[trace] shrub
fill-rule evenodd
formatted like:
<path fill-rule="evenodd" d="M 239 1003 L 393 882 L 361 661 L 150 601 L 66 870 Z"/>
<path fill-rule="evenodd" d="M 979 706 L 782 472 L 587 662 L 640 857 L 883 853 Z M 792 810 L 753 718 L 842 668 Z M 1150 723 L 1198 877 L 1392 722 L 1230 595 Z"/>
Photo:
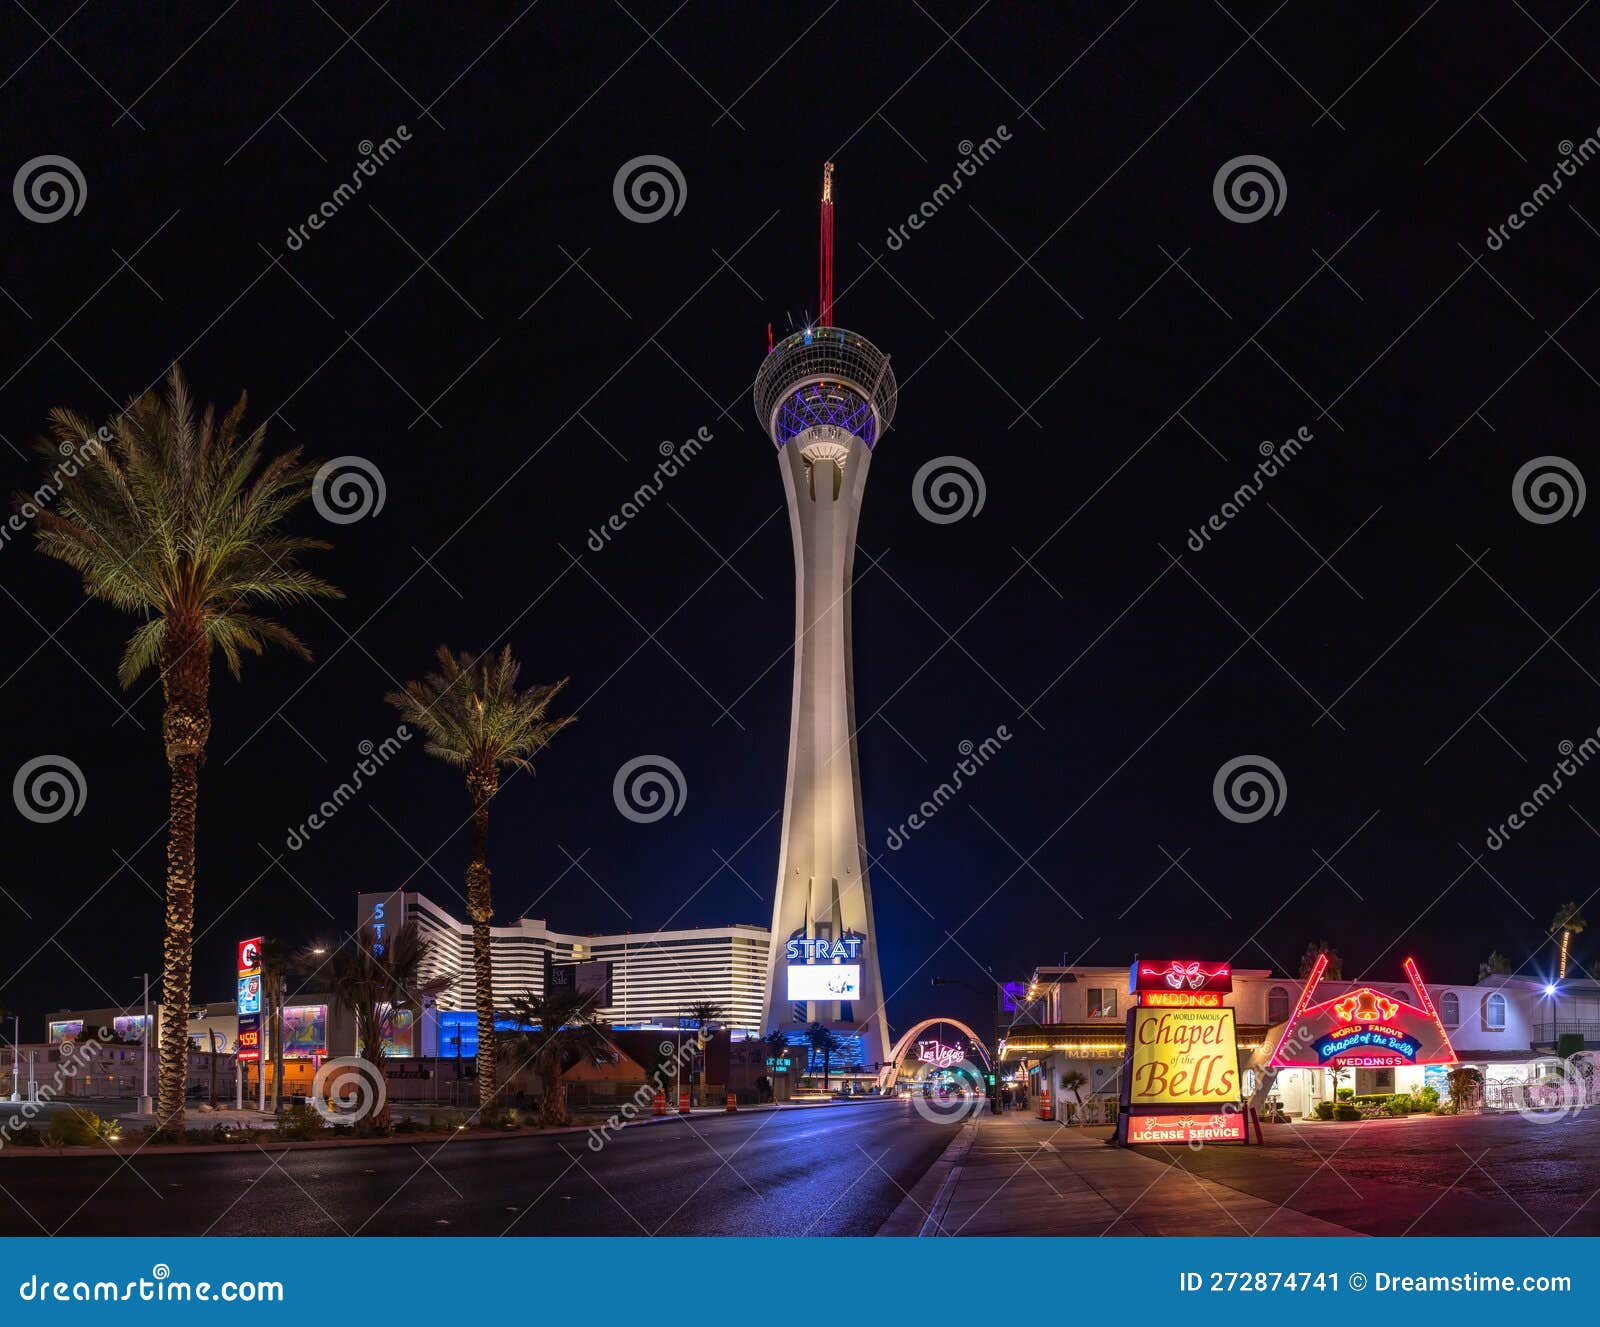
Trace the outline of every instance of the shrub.
<path fill-rule="evenodd" d="M 1412 1110 L 1420 1112 L 1429 1112 L 1437 1108 L 1440 1099 L 1440 1095 L 1437 1089 L 1430 1086 L 1425 1086 L 1412 1093 Z"/>
<path fill-rule="evenodd" d="M 38 1147 L 43 1145 L 40 1133 L 31 1123 L 25 1123 L 10 1135 L 9 1141 L 11 1145 L 27 1147 Z"/>
<path fill-rule="evenodd" d="M 1335 1108 L 1333 1114 L 1334 1120 L 1346 1122 L 1355 1121 L 1361 1119 L 1361 1110 L 1350 1101 L 1342 1101 Z"/>
<path fill-rule="evenodd" d="M 429 1130 L 435 1132 L 454 1132 L 463 1127 L 467 1124 L 466 1116 L 460 1112 L 455 1111 L 437 1112 L 430 1112 L 428 1119 Z"/>
<path fill-rule="evenodd" d="M 92 1145 L 117 1136 L 120 1129 L 115 1121 L 102 1119 L 93 1113 L 76 1107 L 72 1107 L 54 1115 L 43 1136 L 44 1143 L 50 1146 L 63 1147 Z"/>
<path fill-rule="evenodd" d="M 312 1107 L 303 1104 L 289 1107 L 278 1115 L 276 1122 L 277 1135 L 281 1139 L 301 1141 L 313 1140 L 321 1136 L 325 1128 L 325 1122 L 320 1114 Z"/>
<path fill-rule="evenodd" d="M 1336 1093 L 1338 1101 L 1352 1101 L 1355 1096 L 1355 1089 L 1350 1087 L 1338 1088 Z"/>
<path fill-rule="evenodd" d="M 409 1118 L 403 1118 L 393 1123 L 393 1131 L 396 1135 L 419 1133 L 424 1131 L 427 1126 L 423 1122 Z"/>
<path fill-rule="evenodd" d="M 1391 1094 L 1384 1101 L 1385 1110 L 1392 1116 L 1403 1116 L 1411 1110 L 1411 1100 L 1408 1094 Z"/>
<path fill-rule="evenodd" d="M 1580 1033 L 1561 1033 L 1556 1040 L 1555 1053 L 1557 1057 L 1563 1060 L 1568 1060 L 1573 1055 L 1583 1052 L 1586 1044 L 1584 1036 Z"/>
<path fill-rule="evenodd" d="M 1321 1101 L 1316 1104 L 1316 1114 L 1318 1119 L 1324 1121 L 1330 1121 L 1334 1118 L 1335 1110 L 1334 1103 L 1327 1101 Z"/>

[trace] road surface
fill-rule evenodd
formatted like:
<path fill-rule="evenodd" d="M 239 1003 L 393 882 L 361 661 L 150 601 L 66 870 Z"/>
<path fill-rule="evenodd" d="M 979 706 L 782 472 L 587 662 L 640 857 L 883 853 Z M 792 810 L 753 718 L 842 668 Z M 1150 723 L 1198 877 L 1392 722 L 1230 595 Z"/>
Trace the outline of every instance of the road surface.
<path fill-rule="evenodd" d="M 926 1121 L 904 1100 L 697 1118 L 623 1129 L 595 1152 L 580 1133 L 319 1150 L 182 1155 L 149 1151 L 133 1156 L 25 1156 L 13 1150 L 0 1160 L 0 1235 L 443 1235 L 872 1235 L 948 1144 L 958 1126 Z"/>

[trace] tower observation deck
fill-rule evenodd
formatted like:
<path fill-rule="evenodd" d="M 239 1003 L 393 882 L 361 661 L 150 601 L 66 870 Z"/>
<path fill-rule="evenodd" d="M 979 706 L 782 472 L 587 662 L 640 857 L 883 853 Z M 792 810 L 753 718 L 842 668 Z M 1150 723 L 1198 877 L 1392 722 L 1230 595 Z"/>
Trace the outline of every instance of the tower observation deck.
<path fill-rule="evenodd" d="M 797 1039 L 809 1023 L 822 1022 L 845 1044 L 831 1059 L 833 1069 L 875 1071 L 889 1054 L 866 850 L 857 749 L 851 642 L 851 584 L 860 507 L 871 458 L 894 416 L 898 389 L 888 356 L 862 335 L 829 324 L 797 332 L 771 348 L 755 380 L 753 397 L 756 414 L 775 446 L 788 506 L 795 561 L 796 593 L 793 693 L 785 799 L 774 905 L 765 1025 Z M 822 306 L 831 313 L 831 184 L 824 179 Z"/>

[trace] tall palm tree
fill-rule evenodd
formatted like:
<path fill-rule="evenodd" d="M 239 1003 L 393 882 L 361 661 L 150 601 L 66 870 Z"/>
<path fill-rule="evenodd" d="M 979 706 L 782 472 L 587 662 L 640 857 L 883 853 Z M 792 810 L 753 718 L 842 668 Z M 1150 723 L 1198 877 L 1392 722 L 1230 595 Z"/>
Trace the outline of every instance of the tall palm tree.
<path fill-rule="evenodd" d="M 496 1093 L 494 1007 L 490 929 L 492 919 L 491 876 L 486 858 L 490 802 L 499 790 L 500 768 L 532 769 L 531 759 L 574 717 L 547 718 L 548 707 L 569 679 L 517 689 L 521 666 L 507 645 L 497 654 L 479 657 L 438 647 L 438 670 L 385 697 L 410 723 L 426 735 L 426 753 L 466 772 L 467 789 L 473 805 L 470 859 L 467 872 L 467 911 L 473 927 L 473 949 L 478 1027 L 478 1085 L 480 1110 L 489 1108 Z"/>
<path fill-rule="evenodd" d="M 447 978 L 429 977 L 434 944 L 423 936 L 414 922 L 408 921 L 380 943 L 371 928 L 364 928 L 331 956 L 326 965 L 334 1001 L 350 1014 L 355 1027 L 359 1057 L 371 1065 L 376 1082 L 383 1082 L 386 1034 L 396 1013 L 404 1011 L 419 1013 L 425 1000 L 449 984 Z M 372 1122 L 380 1132 L 388 1127 L 387 1098 Z"/>
<path fill-rule="evenodd" d="M 568 1059 L 574 1056 L 597 1061 L 614 1050 L 608 1024 L 599 1016 L 595 1005 L 596 995 L 564 991 L 536 995 L 519 995 L 513 1002 L 510 1016 L 516 1030 L 506 1034 L 508 1058 L 531 1064 L 541 1083 L 540 1124 L 548 1126 L 564 1126 L 570 1122 L 563 1077 Z M 483 1039 L 480 1033 L 480 1055 Z"/>
<path fill-rule="evenodd" d="M 699 1046 L 699 1089 L 702 1106 L 708 1104 L 705 1099 L 708 1074 L 706 1050 L 710 1028 L 724 1017 L 724 1008 L 712 1001 L 701 1001 L 691 1005 L 687 1011 L 689 1019 L 695 1024 L 699 1032 L 697 1039 Z"/>
<path fill-rule="evenodd" d="M 212 724 L 208 699 L 212 650 L 217 650 L 236 679 L 244 652 L 259 654 L 269 643 L 310 658 L 299 637 L 261 611 L 316 597 L 336 597 L 339 591 L 297 564 L 298 554 L 328 547 L 324 541 L 284 534 L 284 520 L 310 494 L 315 469 L 300 462 L 298 449 L 267 458 L 264 423 L 243 434 L 244 395 L 219 423 L 209 405 L 198 419 L 186 381 L 174 364 L 162 392 L 145 392 L 98 433 L 89 421 L 64 408 L 49 413 L 51 439 L 37 444 L 41 459 L 61 488 L 58 499 L 35 516 L 38 549 L 82 573 L 84 592 L 142 619 L 125 646 L 117 675 L 128 688 L 148 669 L 157 668 L 164 694 L 163 736 L 170 777 L 162 999 L 166 1010 L 182 1012 L 189 1004 L 196 883 L 195 858 L 198 776 Z M 182 1136 L 188 1042 L 183 1017 L 164 1019 L 159 1059 L 158 1127 Z M 69 446 L 84 460 L 68 477 L 59 456 Z"/>
<path fill-rule="evenodd" d="M 1554 917 L 1550 928 L 1552 935 L 1559 935 L 1558 978 L 1564 980 L 1567 975 L 1571 936 L 1582 933 L 1586 928 L 1586 921 L 1582 916 L 1575 902 L 1567 902 L 1560 907 Z"/>
<path fill-rule="evenodd" d="M 844 1048 L 844 1043 L 833 1031 L 820 1021 L 815 1021 L 806 1028 L 807 1043 L 811 1049 L 822 1054 L 824 1066 L 824 1091 L 830 1091 L 831 1075 L 831 1057 Z"/>
<path fill-rule="evenodd" d="M 1491 952 L 1478 966 L 1478 981 L 1482 982 L 1488 977 L 1494 975 L 1510 975 L 1514 971 L 1508 958 L 1496 949 Z"/>
<path fill-rule="evenodd" d="M 1300 978 L 1309 978 L 1319 956 L 1325 954 L 1329 960 L 1323 977 L 1327 980 L 1336 981 L 1342 979 L 1342 959 L 1337 949 L 1325 940 L 1311 940 L 1300 958 L 1299 973 Z"/>

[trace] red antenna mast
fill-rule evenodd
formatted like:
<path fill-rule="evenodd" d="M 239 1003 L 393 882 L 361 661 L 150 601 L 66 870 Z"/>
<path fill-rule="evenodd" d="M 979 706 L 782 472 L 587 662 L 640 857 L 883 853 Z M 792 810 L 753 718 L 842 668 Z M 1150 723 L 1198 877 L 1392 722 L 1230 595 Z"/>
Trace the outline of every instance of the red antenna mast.
<path fill-rule="evenodd" d="M 827 162 L 824 166 L 820 222 L 820 271 L 819 326 L 828 327 L 833 325 L 833 210 L 832 187 L 833 162 Z"/>

